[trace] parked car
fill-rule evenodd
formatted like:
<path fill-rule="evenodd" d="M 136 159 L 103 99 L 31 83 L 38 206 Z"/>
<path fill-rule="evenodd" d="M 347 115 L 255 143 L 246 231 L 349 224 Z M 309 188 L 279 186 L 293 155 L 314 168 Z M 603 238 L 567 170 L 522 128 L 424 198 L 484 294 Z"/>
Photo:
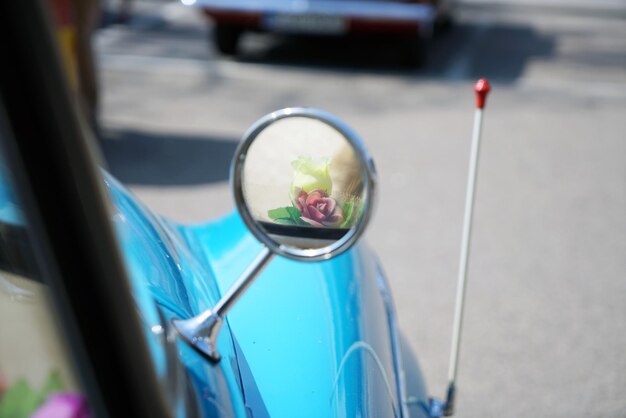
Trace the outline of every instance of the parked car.
<path fill-rule="evenodd" d="M 199 8 L 214 22 L 212 38 L 218 51 L 226 55 L 236 55 L 241 35 L 247 31 L 289 34 L 325 35 L 338 36 L 365 34 L 405 39 L 409 41 L 409 47 L 402 51 L 410 62 L 417 64 L 423 60 L 424 41 L 431 37 L 436 29 L 442 29 L 450 25 L 452 17 L 452 0 L 316 0 L 308 1 L 286 0 L 183 0 L 183 3 Z"/>
<path fill-rule="evenodd" d="M 294 417 L 441 417 L 444 404 L 429 397 L 417 361 L 405 344 L 397 327 L 392 298 L 381 264 L 360 237 L 370 217 L 376 193 L 374 164 L 355 132 L 334 116 L 315 109 L 291 108 L 274 112 L 253 123 L 234 156 L 231 177 L 238 212 L 203 224 L 183 226 L 152 213 L 100 166 L 93 137 L 79 117 L 53 45 L 51 28 L 38 0 L 23 0 L 0 4 L 0 52 L 5 59 L 0 72 L 0 360 L 0 417 Z"/>

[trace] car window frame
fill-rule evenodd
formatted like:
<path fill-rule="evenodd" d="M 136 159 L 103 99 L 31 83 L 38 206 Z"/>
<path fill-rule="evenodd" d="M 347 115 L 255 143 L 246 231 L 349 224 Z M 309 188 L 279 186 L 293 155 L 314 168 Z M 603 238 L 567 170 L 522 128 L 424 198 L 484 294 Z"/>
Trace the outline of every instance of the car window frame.
<path fill-rule="evenodd" d="M 53 31 L 43 2 L 36 0 L 0 1 L 0 56 L 4 57 L 0 70 L 0 118 L 2 122 L 2 145 L 28 225 L 28 233 L 43 280 L 50 288 L 54 307 L 57 311 L 82 385 L 88 397 L 93 417 L 166 417 L 170 416 L 154 370 L 131 292 L 122 257 L 111 221 L 112 207 L 105 190 L 95 139 L 77 112 L 76 104 L 70 93 L 53 38 Z"/>

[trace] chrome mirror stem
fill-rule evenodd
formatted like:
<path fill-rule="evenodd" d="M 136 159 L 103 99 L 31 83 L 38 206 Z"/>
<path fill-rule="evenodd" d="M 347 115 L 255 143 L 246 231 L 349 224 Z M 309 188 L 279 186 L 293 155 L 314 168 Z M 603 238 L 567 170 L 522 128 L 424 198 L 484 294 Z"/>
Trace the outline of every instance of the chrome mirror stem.
<path fill-rule="evenodd" d="M 186 320 L 178 319 L 173 319 L 172 324 L 180 338 L 201 354 L 213 362 L 219 362 L 221 357 L 217 349 L 217 339 L 224 321 L 224 317 L 231 308 L 256 279 L 274 255 L 266 246 L 236 281 L 222 298 L 218 301 L 214 307 L 203 312 L 195 317 Z"/>

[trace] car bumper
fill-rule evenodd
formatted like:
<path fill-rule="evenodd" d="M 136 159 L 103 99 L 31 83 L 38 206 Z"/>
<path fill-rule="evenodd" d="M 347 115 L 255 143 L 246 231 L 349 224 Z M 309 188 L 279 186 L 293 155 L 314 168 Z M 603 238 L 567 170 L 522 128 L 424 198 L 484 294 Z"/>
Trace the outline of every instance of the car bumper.
<path fill-rule="evenodd" d="M 435 6 L 431 4 L 416 4 L 379 1 L 347 0 L 342 1 L 332 0 L 307 1 L 298 0 L 182 0 L 184 4 L 200 8 L 219 22 L 237 24 L 255 29 L 278 32 L 329 33 L 352 33 L 356 32 L 373 33 L 401 33 L 418 32 L 424 36 L 430 36 L 437 13 Z M 301 28 L 280 26 L 273 25 L 277 17 L 300 18 L 302 23 Z M 343 25 L 331 24 L 331 19 L 340 19 Z M 318 24 L 316 29 L 315 18 Z"/>

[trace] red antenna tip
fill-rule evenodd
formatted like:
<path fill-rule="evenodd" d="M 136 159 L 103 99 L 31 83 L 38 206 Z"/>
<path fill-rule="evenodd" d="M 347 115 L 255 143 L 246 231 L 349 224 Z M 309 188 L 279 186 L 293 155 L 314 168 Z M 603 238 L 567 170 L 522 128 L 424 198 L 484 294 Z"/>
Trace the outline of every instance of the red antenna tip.
<path fill-rule="evenodd" d="M 487 79 L 481 78 L 476 82 L 474 86 L 474 90 L 476 94 L 476 107 L 480 109 L 484 108 L 487 96 L 491 88 L 491 87 Z"/>

